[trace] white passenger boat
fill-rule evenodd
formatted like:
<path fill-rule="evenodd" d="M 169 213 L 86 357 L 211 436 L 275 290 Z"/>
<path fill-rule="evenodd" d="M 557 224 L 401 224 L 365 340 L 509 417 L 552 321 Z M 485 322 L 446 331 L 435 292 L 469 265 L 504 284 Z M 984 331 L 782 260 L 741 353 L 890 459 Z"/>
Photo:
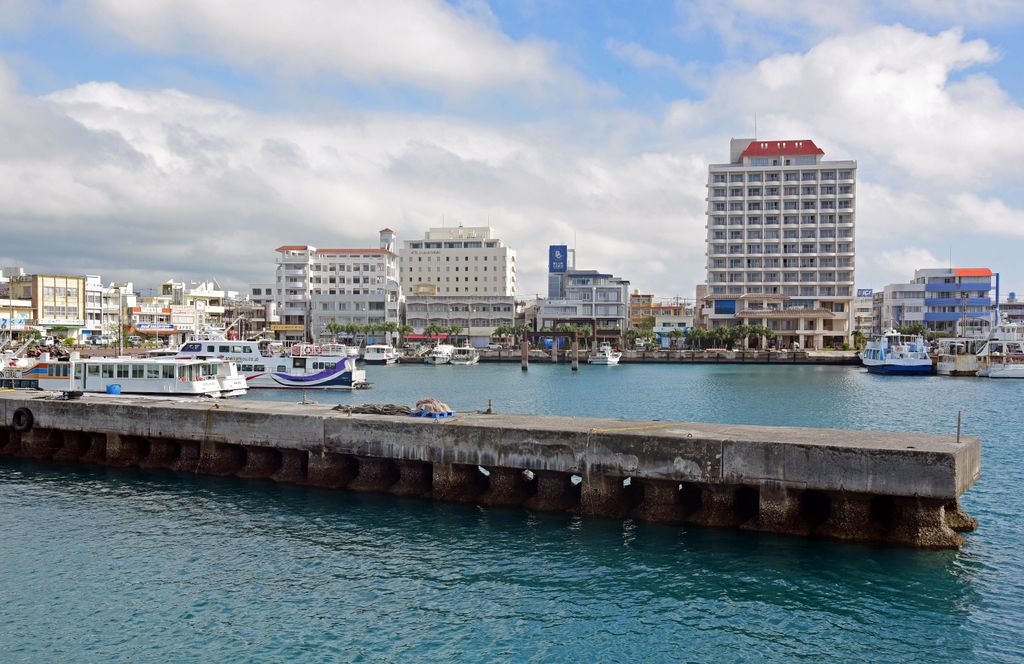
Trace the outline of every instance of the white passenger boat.
<path fill-rule="evenodd" d="M 977 353 L 979 366 L 976 376 L 992 378 L 1024 378 L 1024 332 L 1018 324 L 1004 321 L 992 330 L 988 339 Z"/>
<path fill-rule="evenodd" d="M 342 345 L 295 344 L 288 349 L 277 352 L 266 342 L 231 340 L 220 338 L 209 338 L 190 341 L 183 344 L 176 355 L 177 359 L 224 359 L 235 363 L 251 388 L 290 389 L 354 389 L 366 386 L 365 371 L 356 368 L 356 356 L 347 354 L 349 347 Z"/>
<path fill-rule="evenodd" d="M 16 388 L 37 388 L 51 390 L 107 393 L 182 396 L 206 396 L 216 398 L 243 395 L 247 390 L 246 381 L 232 362 L 218 359 L 193 360 L 179 360 L 164 358 L 105 357 L 81 359 L 74 353 L 69 360 L 54 360 L 45 354 L 27 366 L 5 367 L 0 375 L 0 386 Z"/>
<path fill-rule="evenodd" d="M 399 359 L 399 354 L 397 350 L 389 344 L 371 344 L 366 346 L 363 356 L 363 361 L 367 364 L 379 364 L 388 365 L 396 363 Z"/>
<path fill-rule="evenodd" d="M 455 347 L 449 344 L 437 344 L 425 358 L 426 363 L 437 365 L 450 363 Z"/>
<path fill-rule="evenodd" d="M 451 354 L 450 363 L 454 365 L 474 365 L 478 363 L 481 355 L 477 349 L 469 346 L 462 347 L 456 347 Z"/>
<path fill-rule="evenodd" d="M 860 353 L 861 361 L 870 373 L 901 375 L 924 375 L 933 373 L 933 362 L 927 351 L 927 346 L 920 335 L 903 335 L 891 329 L 868 342 L 866 349 Z"/>
<path fill-rule="evenodd" d="M 592 355 L 588 356 L 588 363 L 592 364 L 613 366 L 618 364 L 621 357 L 622 353 L 613 349 L 609 344 L 601 344 Z"/>
<path fill-rule="evenodd" d="M 946 338 L 938 340 L 936 349 L 937 361 L 935 366 L 937 374 L 947 376 L 975 376 L 980 366 L 977 352 L 980 345 L 984 344 L 984 339 L 964 338 Z"/>

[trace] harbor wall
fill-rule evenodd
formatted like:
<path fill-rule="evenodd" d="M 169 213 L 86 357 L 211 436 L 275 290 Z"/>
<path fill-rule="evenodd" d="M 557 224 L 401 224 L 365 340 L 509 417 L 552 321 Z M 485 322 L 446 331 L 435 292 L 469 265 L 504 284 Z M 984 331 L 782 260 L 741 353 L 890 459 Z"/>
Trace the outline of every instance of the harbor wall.
<path fill-rule="evenodd" d="M 980 476 L 980 439 L 925 434 L 466 413 L 442 419 L 350 414 L 326 406 L 254 401 L 183 401 L 90 395 L 73 401 L 19 393 L 0 393 L 0 455 L 257 478 L 337 489 L 380 492 L 493 506 L 743 529 L 934 548 L 958 548 L 977 523 L 959 508 L 959 499 Z"/>

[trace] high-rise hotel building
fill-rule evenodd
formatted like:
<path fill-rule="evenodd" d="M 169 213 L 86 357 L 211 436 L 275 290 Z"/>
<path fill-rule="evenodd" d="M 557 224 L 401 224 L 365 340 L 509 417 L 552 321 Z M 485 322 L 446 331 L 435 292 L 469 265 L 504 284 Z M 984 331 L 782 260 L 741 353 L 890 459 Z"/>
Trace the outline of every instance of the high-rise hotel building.
<path fill-rule="evenodd" d="M 854 289 L 856 161 L 823 161 L 824 152 L 810 140 L 778 140 L 732 139 L 730 146 L 730 163 L 709 165 L 707 188 L 707 287 L 703 313 L 710 327 L 741 324 L 764 325 L 777 332 L 777 336 L 786 347 L 818 348 L 838 346 L 848 341 L 852 331 Z"/>

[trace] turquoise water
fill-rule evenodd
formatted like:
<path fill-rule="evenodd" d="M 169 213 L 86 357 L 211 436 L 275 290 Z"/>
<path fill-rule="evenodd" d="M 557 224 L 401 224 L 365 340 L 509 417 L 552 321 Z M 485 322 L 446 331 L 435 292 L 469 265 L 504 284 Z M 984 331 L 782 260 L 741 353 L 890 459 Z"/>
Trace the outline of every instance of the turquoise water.
<path fill-rule="evenodd" d="M 625 661 L 1024 661 L 1024 543 L 1021 453 L 1024 383 L 967 379 L 882 377 L 843 367 L 658 366 L 582 367 L 535 365 L 525 375 L 514 365 L 474 367 L 370 367 L 371 391 L 308 395 L 321 402 L 411 402 L 435 395 L 461 411 L 486 408 L 488 398 L 499 411 L 954 432 L 957 408 L 964 411 L 964 432 L 983 437 L 982 478 L 962 503 L 982 523 L 961 551 L 928 552 L 730 531 L 592 519 L 281 486 L 272 483 L 0 460 L 0 662 L 107 661 Z M 251 398 L 299 399 L 294 392 L 260 392 Z"/>

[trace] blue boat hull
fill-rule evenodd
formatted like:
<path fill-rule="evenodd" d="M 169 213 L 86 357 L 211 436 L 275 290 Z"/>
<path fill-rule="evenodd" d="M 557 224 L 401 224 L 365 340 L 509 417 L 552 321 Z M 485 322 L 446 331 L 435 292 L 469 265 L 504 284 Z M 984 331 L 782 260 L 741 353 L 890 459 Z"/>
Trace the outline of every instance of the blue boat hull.
<path fill-rule="evenodd" d="M 933 365 L 915 365 L 911 366 L 903 365 L 894 365 L 881 364 L 877 365 L 866 365 L 868 372 L 883 375 L 929 375 L 933 373 L 934 369 Z"/>

